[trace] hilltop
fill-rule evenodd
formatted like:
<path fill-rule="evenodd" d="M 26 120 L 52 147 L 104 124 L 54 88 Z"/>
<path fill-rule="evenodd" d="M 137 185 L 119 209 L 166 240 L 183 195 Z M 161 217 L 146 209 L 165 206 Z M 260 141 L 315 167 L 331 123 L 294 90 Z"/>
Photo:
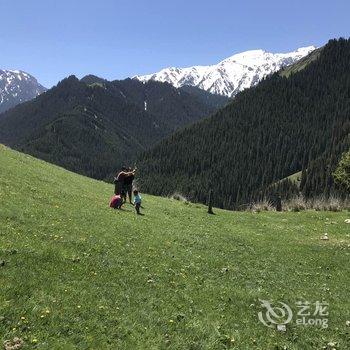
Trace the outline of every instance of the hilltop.
<path fill-rule="evenodd" d="M 137 217 L 131 205 L 117 213 L 107 206 L 113 189 L 111 185 L 84 177 L 0 145 L 0 201 L 0 265 L 1 279 L 0 300 L 0 337 L 2 341 L 16 337 L 23 339 L 25 349 L 210 349 L 319 349 L 331 342 L 337 343 L 337 348 L 344 349 L 348 347 L 348 292 L 346 286 L 350 284 L 349 255 L 349 225 L 343 222 L 349 215 L 345 212 L 262 213 L 258 214 L 233 212 L 215 209 L 216 215 L 207 215 L 205 206 L 147 195 L 143 195 L 145 216 Z M 259 299 L 286 302 L 297 312 L 296 302 L 301 300 L 329 302 L 329 328 L 288 324 L 286 333 L 280 333 L 260 323 L 257 315 L 261 308 Z M 330 241 L 322 241 L 319 236 L 328 231 Z"/>

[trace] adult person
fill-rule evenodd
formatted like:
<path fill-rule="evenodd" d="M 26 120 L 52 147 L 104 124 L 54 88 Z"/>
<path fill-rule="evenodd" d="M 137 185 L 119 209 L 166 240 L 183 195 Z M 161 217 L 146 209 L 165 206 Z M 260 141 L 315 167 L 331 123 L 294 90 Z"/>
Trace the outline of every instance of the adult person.
<path fill-rule="evenodd" d="M 135 177 L 133 170 L 129 167 L 128 169 L 129 173 L 133 172 L 133 174 L 125 177 L 124 180 L 124 187 L 123 189 L 125 193 L 125 202 L 127 195 L 129 198 L 129 203 L 132 204 L 134 203 L 132 201 L 133 181 Z M 134 170 L 136 170 L 135 168 Z"/>
<path fill-rule="evenodd" d="M 121 172 L 120 170 L 118 174 L 117 172 L 115 179 L 114 178 L 115 189 L 115 193 L 116 195 L 120 194 L 123 199 L 125 203 L 126 200 L 126 194 L 124 190 L 124 181 L 126 177 L 134 175 L 136 169 L 130 172 L 126 167 L 122 167 Z"/>

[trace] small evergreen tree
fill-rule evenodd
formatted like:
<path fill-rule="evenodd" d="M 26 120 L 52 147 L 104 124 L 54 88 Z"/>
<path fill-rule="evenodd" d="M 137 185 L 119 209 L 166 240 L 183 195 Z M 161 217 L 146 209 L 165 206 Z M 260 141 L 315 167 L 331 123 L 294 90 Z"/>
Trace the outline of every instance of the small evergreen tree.
<path fill-rule="evenodd" d="M 333 175 L 334 177 L 335 182 L 340 186 L 345 188 L 346 190 L 350 191 L 350 149 L 348 152 L 344 153 Z"/>

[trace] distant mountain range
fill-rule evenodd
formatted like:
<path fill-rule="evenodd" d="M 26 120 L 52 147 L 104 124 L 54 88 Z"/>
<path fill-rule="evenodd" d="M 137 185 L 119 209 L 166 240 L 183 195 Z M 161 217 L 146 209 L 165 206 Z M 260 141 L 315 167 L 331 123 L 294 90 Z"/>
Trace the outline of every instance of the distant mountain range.
<path fill-rule="evenodd" d="M 287 53 L 271 53 L 261 50 L 253 50 L 239 53 L 225 59 L 217 64 L 208 66 L 196 66 L 185 68 L 180 68 L 172 67 L 163 69 L 156 73 L 144 75 L 133 77 L 141 81 L 147 81 L 152 80 L 171 83 L 174 87 L 181 87 L 186 85 L 195 86 L 212 93 L 232 97 L 241 91 L 256 85 L 260 81 L 267 76 L 278 71 L 282 68 L 296 62 L 317 48 L 314 46 L 309 46 Z"/>
<path fill-rule="evenodd" d="M 146 83 L 131 79 L 110 81 L 90 75 L 80 80 L 74 76 L 70 76 L 51 89 L 32 100 L 21 104 L 0 115 L 0 142 L 22 151 L 64 167 L 70 170 L 100 179 L 109 178 L 123 164 L 131 165 L 137 155 L 176 130 L 213 113 L 228 102 L 228 98 L 214 95 L 194 87 L 175 88 L 170 84 L 151 81 Z"/>
<path fill-rule="evenodd" d="M 314 50 L 315 46 L 310 46 L 288 53 L 279 53 L 275 54 L 259 50 L 246 51 L 232 56 L 215 65 L 207 66 L 197 66 L 185 68 L 166 68 L 157 73 L 139 76 L 135 76 L 134 78 L 143 82 L 151 80 L 162 82 L 166 82 L 177 88 L 186 86 L 199 88 L 217 95 L 232 97 L 241 91 L 257 84 L 260 80 L 284 67 L 292 64 L 304 57 Z M 4 112 L 18 104 L 28 101 L 48 90 L 38 82 L 36 78 L 29 74 L 20 70 L 0 70 L 0 113 Z M 200 96 L 200 91 L 196 90 L 198 97 Z M 210 98 L 210 104 L 214 100 Z M 207 98 L 206 94 L 201 96 Z M 217 96 L 218 103 L 221 103 Z"/>
<path fill-rule="evenodd" d="M 30 100 L 34 98 L 46 90 L 33 76 L 25 72 L 18 70 L 0 70 L 0 113 L 1 113 L 15 106 L 20 103 Z"/>
<path fill-rule="evenodd" d="M 225 107 L 221 109 L 214 115 L 189 127 L 162 141 L 149 151 L 143 154 L 138 165 L 142 190 L 157 195 L 168 195 L 177 192 L 195 201 L 207 202 L 209 190 L 213 190 L 213 202 L 215 206 L 231 209 L 238 209 L 264 197 L 277 194 L 286 199 L 301 193 L 308 198 L 333 195 L 346 195 L 335 183 L 332 175 L 343 152 L 348 151 L 350 147 L 350 40 L 340 39 L 330 41 L 327 45 L 314 51 L 293 65 L 263 80 L 255 87 L 241 92 Z M 293 182 L 289 176 L 300 173 L 300 184 Z"/>

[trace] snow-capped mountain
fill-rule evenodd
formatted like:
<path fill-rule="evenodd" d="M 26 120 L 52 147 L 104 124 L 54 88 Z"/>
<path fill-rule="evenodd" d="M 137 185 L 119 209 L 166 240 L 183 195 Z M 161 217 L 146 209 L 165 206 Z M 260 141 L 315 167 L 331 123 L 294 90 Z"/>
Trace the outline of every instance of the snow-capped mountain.
<path fill-rule="evenodd" d="M 307 55 L 317 48 L 314 46 L 300 48 L 295 51 L 287 53 L 272 53 L 261 50 L 252 50 L 236 54 L 222 61 L 215 65 L 205 66 L 196 66 L 185 68 L 178 68 L 174 67 L 166 68 L 157 73 L 133 77 L 142 81 L 155 80 L 169 83 L 176 87 L 180 87 L 186 85 L 196 86 L 212 93 L 219 94 L 231 97 L 236 95 L 239 92 L 255 85 L 263 78 L 279 70 L 283 67 L 294 63 Z"/>
<path fill-rule="evenodd" d="M 32 99 L 46 90 L 34 77 L 27 73 L 22 71 L 16 70 L 0 70 L 0 113 L 1 113 L 13 107 L 18 104 Z"/>

